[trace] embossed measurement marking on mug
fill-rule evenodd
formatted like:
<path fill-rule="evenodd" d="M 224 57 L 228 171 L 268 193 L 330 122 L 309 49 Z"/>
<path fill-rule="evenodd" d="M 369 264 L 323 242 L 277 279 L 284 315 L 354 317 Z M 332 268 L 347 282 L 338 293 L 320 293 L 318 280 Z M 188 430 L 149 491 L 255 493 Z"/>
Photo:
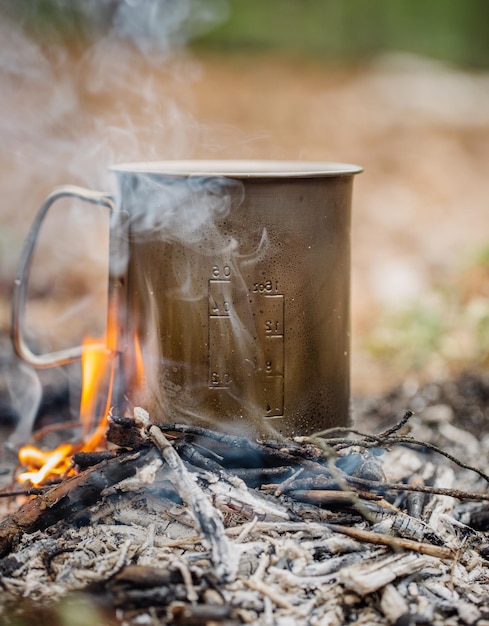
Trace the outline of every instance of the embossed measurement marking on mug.
<path fill-rule="evenodd" d="M 225 345 L 232 345 L 232 328 L 230 315 L 232 306 L 232 293 L 231 274 L 229 265 L 219 266 L 215 265 L 212 272 L 214 278 L 208 280 L 208 339 L 209 363 L 208 386 L 212 389 L 227 389 L 232 381 L 230 369 L 227 363 Z"/>
<path fill-rule="evenodd" d="M 281 294 L 270 294 L 266 292 L 258 299 L 260 340 L 263 337 L 265 386 L 264 384 L 265 418 L 278 418 L 284 415 L 284 358 L 285 342 L 284 329 L 285 307 L 285 296 Z M 272 280 L 267 282 L 276 285 Z"/>
<path fill-rule="evenodd" d="M 284 397 L 285 341 L 284 331 L 285 309 L 285 296 L 279 293 L 278 280 L 265 280 L 261 282 L 253 283 L 248 293 L 255 320 L 254 332 L 256 336 L 255 364 L 257 375 L 257 386 L 260 390 L 257 400 L 262 409 L 264 418 L 279 418 L 284 416 Z M 228 389 L 234 383 L 240 384 L 235 379 L 236 374 L 233 370 L 233 366 L 236 362 L 236 355 L 233 348 L 236 344 L 235 330 L 236 318 L 240 316 L 239 311 L 234 311 L 233 290 L 230 267 L 226 264 L 222 267 L 215 265 L 212 272 L 213 278 L 208 280 L 208 344 L 209 364 L 208 385 L 210 389 Z"/>

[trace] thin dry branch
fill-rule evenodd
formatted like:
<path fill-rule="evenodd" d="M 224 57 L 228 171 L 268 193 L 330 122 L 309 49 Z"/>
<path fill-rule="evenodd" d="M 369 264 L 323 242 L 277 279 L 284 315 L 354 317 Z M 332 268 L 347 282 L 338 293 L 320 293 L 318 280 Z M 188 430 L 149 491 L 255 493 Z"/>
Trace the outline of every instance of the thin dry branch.
<path fill-rule="evenodd" d="M 142 436 L 148 436 L 172 471 L 178 493 L 193 513 L 200 527 L 204 540 L 210 547 L 217 577 L 224 581 L 233 579 L 237 569 L 237 563 L 233 557 L 229 543 L 225 535 L 224 528 L 220 514 L 194 480 L 178 455 L 159 427 L 150 422 L 149 415 L 143 408 L 135 407 L 134 412 L 135 418 L 142 428 Z"/>
<path fill-rule="evenodd" d="M 338 450 L 353 447 L 368 448 L 387 447 L 397 444 L 403 444 L 416 447 L 423 447 L 439 454 L 445 457 L 460 467 L 472 471 L 481 477 L 489 483 L 489 475 L 475 466 L 466 463 L 456 457 L 438 446 L 429 442 L 418 440 L 412 437 L 403 435 L 393 436 L 374 435 L 351 429 L 345 429 L 345 432 L 351 432 L 363 438 L 323 438 L 317 435 L 303 438 L 303 440 L 309 443 L 314 444 L 322 448 L 326 456 L 336 453 Z"/>
<path fill-rule="evenodd" d="M 417 552 L 421 554 L 432 556 L 442 559 L 452 559 L 456 556 L 451 549 L 444 546 L 437 546 L 389 535 L 378 533 L 357 528 L 330 524 L 325 524 L 329 529 L 339 533 L 347 535 L 358 540 L 380 545 L 388 546 L 396 550 L 407 550 Z"/>

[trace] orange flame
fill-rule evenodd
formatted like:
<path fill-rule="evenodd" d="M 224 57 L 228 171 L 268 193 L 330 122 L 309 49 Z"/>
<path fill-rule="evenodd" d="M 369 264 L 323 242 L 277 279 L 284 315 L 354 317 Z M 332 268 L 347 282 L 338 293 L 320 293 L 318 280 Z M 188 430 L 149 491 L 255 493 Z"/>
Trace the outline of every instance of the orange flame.
<path fill-rule="evenodd" d="M 117 334 L 116 316 L 110 313 L 108 323 L 106 337 L 100 339 L 88 338 L 83 342 L 82 359 L 82 389 L 80 407 L 80 419 L 82 427 L 82 437 L 80 441 L 75 443 L 65 443 L 50 451 L 44 451 L 30 445 L 22 447 L 19 452 L 19 461 L 27 470 L 18 476 L 18 482 L 30 482 L 36 486 L 53 477 L 71 473 L 73 469 L 71 457 L 75 452 L 86 452 L 95 450 L 104 443 L 106 429 L 112 395 L 115 369 L 115 353 Z M 103 407 L 99 406 L 102 400 L 104 403 Z"/>
<path fill-rule="evenodd" d="M 144 385 L 145 377 L 145 371 L 143 354 L 138 334 L 136 332 L 134 335 L 134 362 L 135 368 L 134 387 L 139 390 Z"/>
<path fill-rule="evenodd" d="M 53 475 L 60 475 L 69 470 L 71 464 L 69 458 L 74 451 L 74 447 L 70 444 L 62 444 L 52 452 L 44 452 L 32 446 L 24 446 L 19 452 L 19 459 L 28 469 L 38 467 L 37 471 L 33 470 L 21 473 L 18 477 L 18 482 L 25 482 L 29 481 L 35 486 L 41 484 L 49 477 Z"/>

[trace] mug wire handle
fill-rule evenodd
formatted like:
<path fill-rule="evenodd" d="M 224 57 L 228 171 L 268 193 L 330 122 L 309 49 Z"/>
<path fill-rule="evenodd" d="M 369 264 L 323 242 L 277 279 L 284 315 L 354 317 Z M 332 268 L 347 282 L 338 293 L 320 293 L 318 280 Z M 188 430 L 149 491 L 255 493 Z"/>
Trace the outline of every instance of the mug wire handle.
<path fill-rule="evenodd" d="M 11 324 L 11 336 L 15 352 L 23 360 L 36 368 L 41 369 L 67 364 L 81 359 L 82 349 L 81 345 L 74 347 L 39 355 L 31 351 L 24 339 L 22 329 L 24 323 L 27 294 L 27 287 L 34 253 L 40 228 L 48 211 L 55 201 L 64 197 L 78 198 L 89 203 L 107 207 L 112 213 L 114 209 L 114 198 L 107 193 L 95 191 L 72 185 L 65 185 L 57 188 L 47 196 L 40 208 L 25 240 L 19 261 L 13 286 Z"/>

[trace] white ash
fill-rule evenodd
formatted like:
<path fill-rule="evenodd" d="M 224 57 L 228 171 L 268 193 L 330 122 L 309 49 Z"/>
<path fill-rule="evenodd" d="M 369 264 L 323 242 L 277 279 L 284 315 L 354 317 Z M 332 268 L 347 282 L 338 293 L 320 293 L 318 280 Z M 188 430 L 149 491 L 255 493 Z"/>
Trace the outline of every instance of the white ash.
<path fill-rule="evenodd" d="M 180 573 L 182 601 L 197 610 L 204 597 L 207 606 L 229 606 L 234 622 L 263 626 L 339 626 L 343 624 L 388 625 L 422 616 L 435 626 L 451 624 L 483 624 L 485 615 L 489 614 L 489 563 L 480 553 L 480 547 L 489 545 L 487 534 L 467 526 L 471 511 L 481 503 L 459 501 L 446 495 L 431 495 L 425 504 L 421 521 L 403 514 L 385 513 L 376 530 L 398 536 L 405 534 L 422 543 L 431 532 L 453 551 L 453 559 L 444 559 L 411 551 L 399 552 L 342 535 L 318 519 L 301 519 L 289 510 L 286 499 L 267 497 L 237 481 L 229 482 L 205 470 L 192 469 L 194 482 L 224 514 L 225 534 L 238 564 L 235 580 L 221 583 L 218 592 L 208 587 L 202 592 L 198 584 L 204 574 L 213 572 L 212 557 L 187 506 L 170 498 L 173 489 L 166 464 L 123 485 L 126 490 L 115 489 L 90 510 L 90 525 L 79 528 L 62 521 L 42 533 L 24 534 L 10 555 L 1 561 L 4 597 L 29 598 L 49 605 L 70 592 L 83 590 L 95 583 L 110 590 L 110 581 L 128 565 Z M 483 479 L 437 455 L 413 447 L 395 446 L 381 457 L 388 481 L 408 480 L 414 473 L 435 486 L 488 492 Z M 452 453 L 455 448 L 466 462 L 477 462 L 483 471 L 489 468 L 487 454 L 473 454 L 473 440 L 468 444 L 451 440 L 454 431 L 441 431 L 434 422 L 420 425 L 432 440 Z M 130 626 L 146 623 L 172 623 L 162 610 L 143 608 L 136 610 L 118 609 L 122 621 Z M 357 528 L 373 528 L 365 522 L 356 523 Z M 209 601 L 214 592 L 221 600 Z"/>

